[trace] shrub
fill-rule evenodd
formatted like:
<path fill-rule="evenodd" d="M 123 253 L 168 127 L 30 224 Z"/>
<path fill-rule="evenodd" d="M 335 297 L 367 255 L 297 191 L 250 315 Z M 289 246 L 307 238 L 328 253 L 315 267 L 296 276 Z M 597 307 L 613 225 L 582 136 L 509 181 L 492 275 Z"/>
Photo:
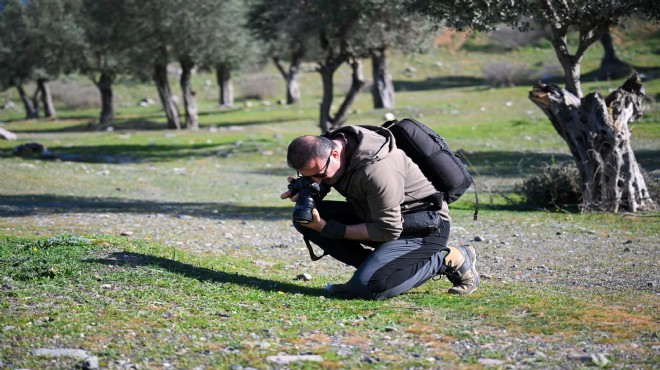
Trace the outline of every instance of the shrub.
<path fill-rule="evenodd" d="M 516 186 L 516 192 L 519 193 L 527 204 L 548 209 L 556 209 L 560 208 L 564 209 L 577 210 L 581 201 L 580 178 L 578 170 L 574 163 L 570 162 L 557 165 L 548 165 L 544 166 L 542 173 L 525 179 L 521 185 Z"/>
<path fill-rule="evenodd" d="M 239 95 L 246 99 L 253 99 L 262 100 L 282 96 L 284 92 L 283 82 L 282 78 L 276 75 L 257 75 L 245 78 L 237 82 L 237 88 L 240 92 Z"/>
<path fill-rule="evenodd" d="M 68 80 L 58 80 L 50 83 L 51 85 L 51 92 L 54 102 L 69 109 L 85 109 L 100 108 L 100 94 L 98 89 L 91 83 L 84 83 Z"/>
<path fill-rule="evenodd" d="M 484 79 L 489 85 L 497 87 L 502 86 L 513 86 L 530 83 L 533 79 L 534 71 L 523 64 L 519 63 L 513 63 L 505 61 L 497 61 L 486 64 L 482 69 Z"/>

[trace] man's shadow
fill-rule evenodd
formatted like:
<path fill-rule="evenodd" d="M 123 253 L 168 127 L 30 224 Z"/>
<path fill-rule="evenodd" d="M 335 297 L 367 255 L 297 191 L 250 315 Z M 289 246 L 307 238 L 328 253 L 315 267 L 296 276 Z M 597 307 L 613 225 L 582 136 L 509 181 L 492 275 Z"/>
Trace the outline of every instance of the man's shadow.
<path fill-rule="evenodd" d="M 312 296 L 324 296 L 332 298 L 325 289 L 309 287 L 278 281 L 265 279 L 257 277 L 219 271 L 180 262 L 166 258 L 131 252 L 115 252 L 104 258 L 87 260 L 88 262 L 119 266 L 128 266 L 132 267 L 145 266 L 155 266 L 180 275 L 198 280 L 203 282 L 207 281 L 221 283 L 230 283 L 263 290 L 269 292 L 282 292 L 292 294 L 302 294 Z"/>

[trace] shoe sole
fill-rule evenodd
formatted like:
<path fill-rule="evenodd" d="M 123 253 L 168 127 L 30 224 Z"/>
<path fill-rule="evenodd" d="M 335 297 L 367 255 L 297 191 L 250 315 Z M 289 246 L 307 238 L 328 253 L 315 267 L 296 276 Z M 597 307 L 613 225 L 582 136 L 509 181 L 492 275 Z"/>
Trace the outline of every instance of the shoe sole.
<path fill-rule="evenodd" d="M 476 270 L 476 253 L 473 247 L 460 247 L 461 252 L 465 255 L 466 259 L 469 258 L 470 264 L 470 270 L 472 274 L 475 279 L 474 283 L 469 289 L 465 291 L 459 290 L 452 288 L 449 289 L 449 293 L 454 294 L 462 294 L 460 295 L 468 294 L 476 290 L 480 283 L 480 279 L 479 275 Z"/>

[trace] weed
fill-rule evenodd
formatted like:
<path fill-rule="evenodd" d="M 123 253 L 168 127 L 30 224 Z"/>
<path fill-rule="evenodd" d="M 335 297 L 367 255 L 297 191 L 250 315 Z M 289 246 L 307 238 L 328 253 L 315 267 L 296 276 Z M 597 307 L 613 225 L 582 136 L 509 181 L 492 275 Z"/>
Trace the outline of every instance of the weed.
<path fill-rule="evenodd" d="M 581 200 L 581 194 L 578 171 L 573 162 L 566 162 L 556 165 L 547 165 L 542 168 L 542 174 L 531 176 L 524 180 L 522 184 L 517 187 L 516 191 L 521 195 L 528 204 L 540 207 L 546 209 L 567 209 L 576 210 Z"/>

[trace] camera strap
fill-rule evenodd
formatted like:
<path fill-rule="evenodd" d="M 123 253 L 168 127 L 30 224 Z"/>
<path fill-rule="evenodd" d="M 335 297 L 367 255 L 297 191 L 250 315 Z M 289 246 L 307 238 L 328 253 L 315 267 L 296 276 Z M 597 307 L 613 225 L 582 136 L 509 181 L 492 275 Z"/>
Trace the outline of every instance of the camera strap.
<path fill-rule="evenodd" d="M 303 238 L 304 241 L 308 250 L 310 257 L 310 258 L 312 261 L 316 261 L 320 259 L 326 255 L 327 254 L 324 250 L 324 252 L 322 255 L 318 256 L 314 253 L 313 248 L 311 245 L 311 244 L 307 235 L 306 234 Z"/>

